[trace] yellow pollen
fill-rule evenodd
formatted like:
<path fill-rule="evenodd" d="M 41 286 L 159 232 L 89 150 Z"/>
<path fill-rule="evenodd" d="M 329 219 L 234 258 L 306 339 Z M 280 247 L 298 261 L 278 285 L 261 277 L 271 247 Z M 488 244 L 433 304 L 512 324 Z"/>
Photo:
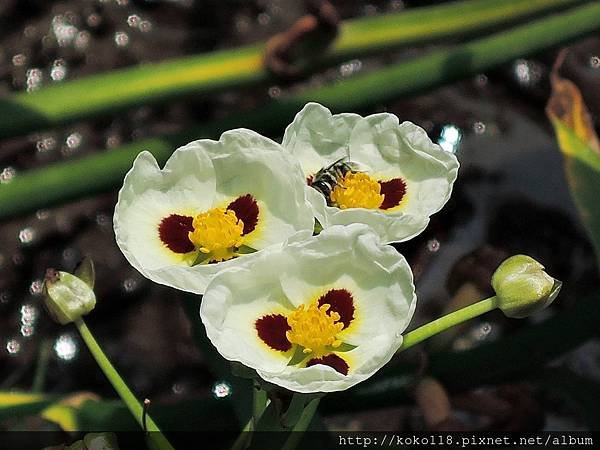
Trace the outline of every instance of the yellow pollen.
<path fill-rule="evenodd" d="M 243 239 L 242 235 L 244 226 L 243 221 L 238 219 L 234 211 L 223 208 L 214 208 L 196 216 L 193 220 L 192 225 L 194 230 L 188 234 L 189 239 L 197 248 L 201 253 L 210 253 L 212 261 L 221 261 L 229 259 L 235 256 L 234 248 L 242 245 Z"/>
<path fill-rule="evenodd" d="M 381 187 L 379 183 L 364 173 L 360 173 L 347 172 L 334 188 L 330 195 L 330 199 L 342 209 L 351 208 L 358 208 L 377 209 L 382 203 L 385 197 L 380 193 Z"/>
<path fill-rule="evenodd" d="M 328 353 L 326 347 L 329 346 L 335 348 L 340 346 L 342 342 L 334 337 L 341 331 L 344 326 L 343 322 L 339 322 L 340 315 L 335 312 L 328 314 L 330 304 L 324 304 L 319 307 L 316 301 L 305 309 L 305 305 L 301 305 L 287 317 L 287 322 L 291 329 L 286 332 L 286 337 L 290 342 L 304 347 L 303 353 L 315 353 L 316 357 Z"/>

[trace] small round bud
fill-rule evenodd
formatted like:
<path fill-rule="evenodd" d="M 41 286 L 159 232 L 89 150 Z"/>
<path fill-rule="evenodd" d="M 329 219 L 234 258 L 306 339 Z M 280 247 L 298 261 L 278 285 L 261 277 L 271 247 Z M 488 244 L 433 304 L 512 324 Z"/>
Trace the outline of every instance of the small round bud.
<path fill-rule="evenodd" d="M 48 269 L 46 273 L 44 288 L 44 302 L 47 309 L 53 319 L 63 325 L 72 322 L 77 319 L 93 310 L 95 306 L 96 300 L 94 292 L 89 283 L 74 275 L 67 272 L 58 271 L 54 269 Z"/>
<path fill-rule="evenodd" d="M 553 302 L 559 293 L 562 283 L 544 272 L 544 266 L 529 256 L 523 255 L 515 255 L 503 261 L 493 274 L 491 283 L 499 303 L 499 307 L 507 317 L 522 318 L 530 315 L 544 308 Z"/>

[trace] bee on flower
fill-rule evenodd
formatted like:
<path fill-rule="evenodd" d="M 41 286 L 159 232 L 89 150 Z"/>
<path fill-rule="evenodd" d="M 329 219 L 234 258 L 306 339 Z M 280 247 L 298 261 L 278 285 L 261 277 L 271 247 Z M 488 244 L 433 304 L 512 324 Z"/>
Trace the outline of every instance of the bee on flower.
<path fill-rule="evenodd" d="M 332 115 L 328 109 L 316 103 L 308 103 L 296 116 L 285 132 L 282 146 L 299 160 L 306 180 L 308 197 L 314 209 L 316 218 L 324 228 L 337 224 L 366 223 L 387 243 L 405 241 L 419 234 L 427 226 L 430 216 L 441 209 L 449 198 L 459 165 L 456 157 L 431 141 L 424 130 L 410 122 L 399 123 L 398 118 L 392 114 L 384 113 L 363 117 L 350 113 Z"/>
<path fill-rule="evenodd" d="M 153 156 L 148 152 L 140 153 L 125 178 L 114 213 L 114 227 L 117 244 L 130 263 L 145 276 L 156 282 L 194 293 L 202 293 L 210 280 L 219 271 L 237 264 L 254 252 L 284 241 L 293 234 L 305 230 L 313 231 L 314 219 L 311 208 L 305 197 L 304 180 L 298 163 L 275 142 L 249 130 L 238 129 L 224 133 L 218 141 L 205 139 L 192 142 L 176 150 L 161 170 Z"/>
<path fill-rule="evenodd" d="M 391 246 L 381 244 L 378 237 L 365 225 L 355 224 L 348 226 L 333 226 L 314 236 L 294 237 L 282 246 L 275 246 L 231 269 L 217 275 L 208 286 L 201 306 L 200 315 L 210 340 L 226 359 L 239 362 L 253 369 L 265 380 L 296 392 L 328 392 L 346 389 L 368 378 L 389 361 L 402 343 L 402 334 L 409 323 L 415 309 L 416 299 L 412 273 L 404 257 Z"/>

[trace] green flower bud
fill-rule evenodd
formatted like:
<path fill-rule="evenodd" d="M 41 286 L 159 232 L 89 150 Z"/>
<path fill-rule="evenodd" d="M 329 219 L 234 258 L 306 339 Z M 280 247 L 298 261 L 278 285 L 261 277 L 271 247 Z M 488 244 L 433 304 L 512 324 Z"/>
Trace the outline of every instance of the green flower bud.
<path fill-rule="evenodd" d="M 515 255 L 503 261 L 493 274 L 491 283 L 499 303 L 499 307 L 507 317 L 522 318 L 530 315 L 544 308 L 553 302 L 560 290 L 562 283 L 544 272 L 544 266 L 529 256 L 523 255 Z"/>
<path fill-rule="evenodd" d="M 47 309 L 53 319 L 63 325 L 72 322 L 93 310 L 96 304 L 96 300 L 93 288 L 94 273 L 92 260 L 86 258 L 76 271 L 76 275 L 53 269 L 48 269 L 46 273 L 44 288 L 44 302 Z"/>

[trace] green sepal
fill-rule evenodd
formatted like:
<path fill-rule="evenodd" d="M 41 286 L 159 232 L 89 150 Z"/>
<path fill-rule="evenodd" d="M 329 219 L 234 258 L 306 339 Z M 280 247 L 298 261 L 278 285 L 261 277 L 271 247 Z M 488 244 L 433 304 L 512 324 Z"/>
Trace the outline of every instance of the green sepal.
<path fill-rule="evenodd" d="M 93 261 L 91 258 L 86 256 L 79 264 L 74 271 L 74 275 L 76 276 L 88 285 L 92 289 L 94 288 L 95 280 L 95 269 Z"/>

